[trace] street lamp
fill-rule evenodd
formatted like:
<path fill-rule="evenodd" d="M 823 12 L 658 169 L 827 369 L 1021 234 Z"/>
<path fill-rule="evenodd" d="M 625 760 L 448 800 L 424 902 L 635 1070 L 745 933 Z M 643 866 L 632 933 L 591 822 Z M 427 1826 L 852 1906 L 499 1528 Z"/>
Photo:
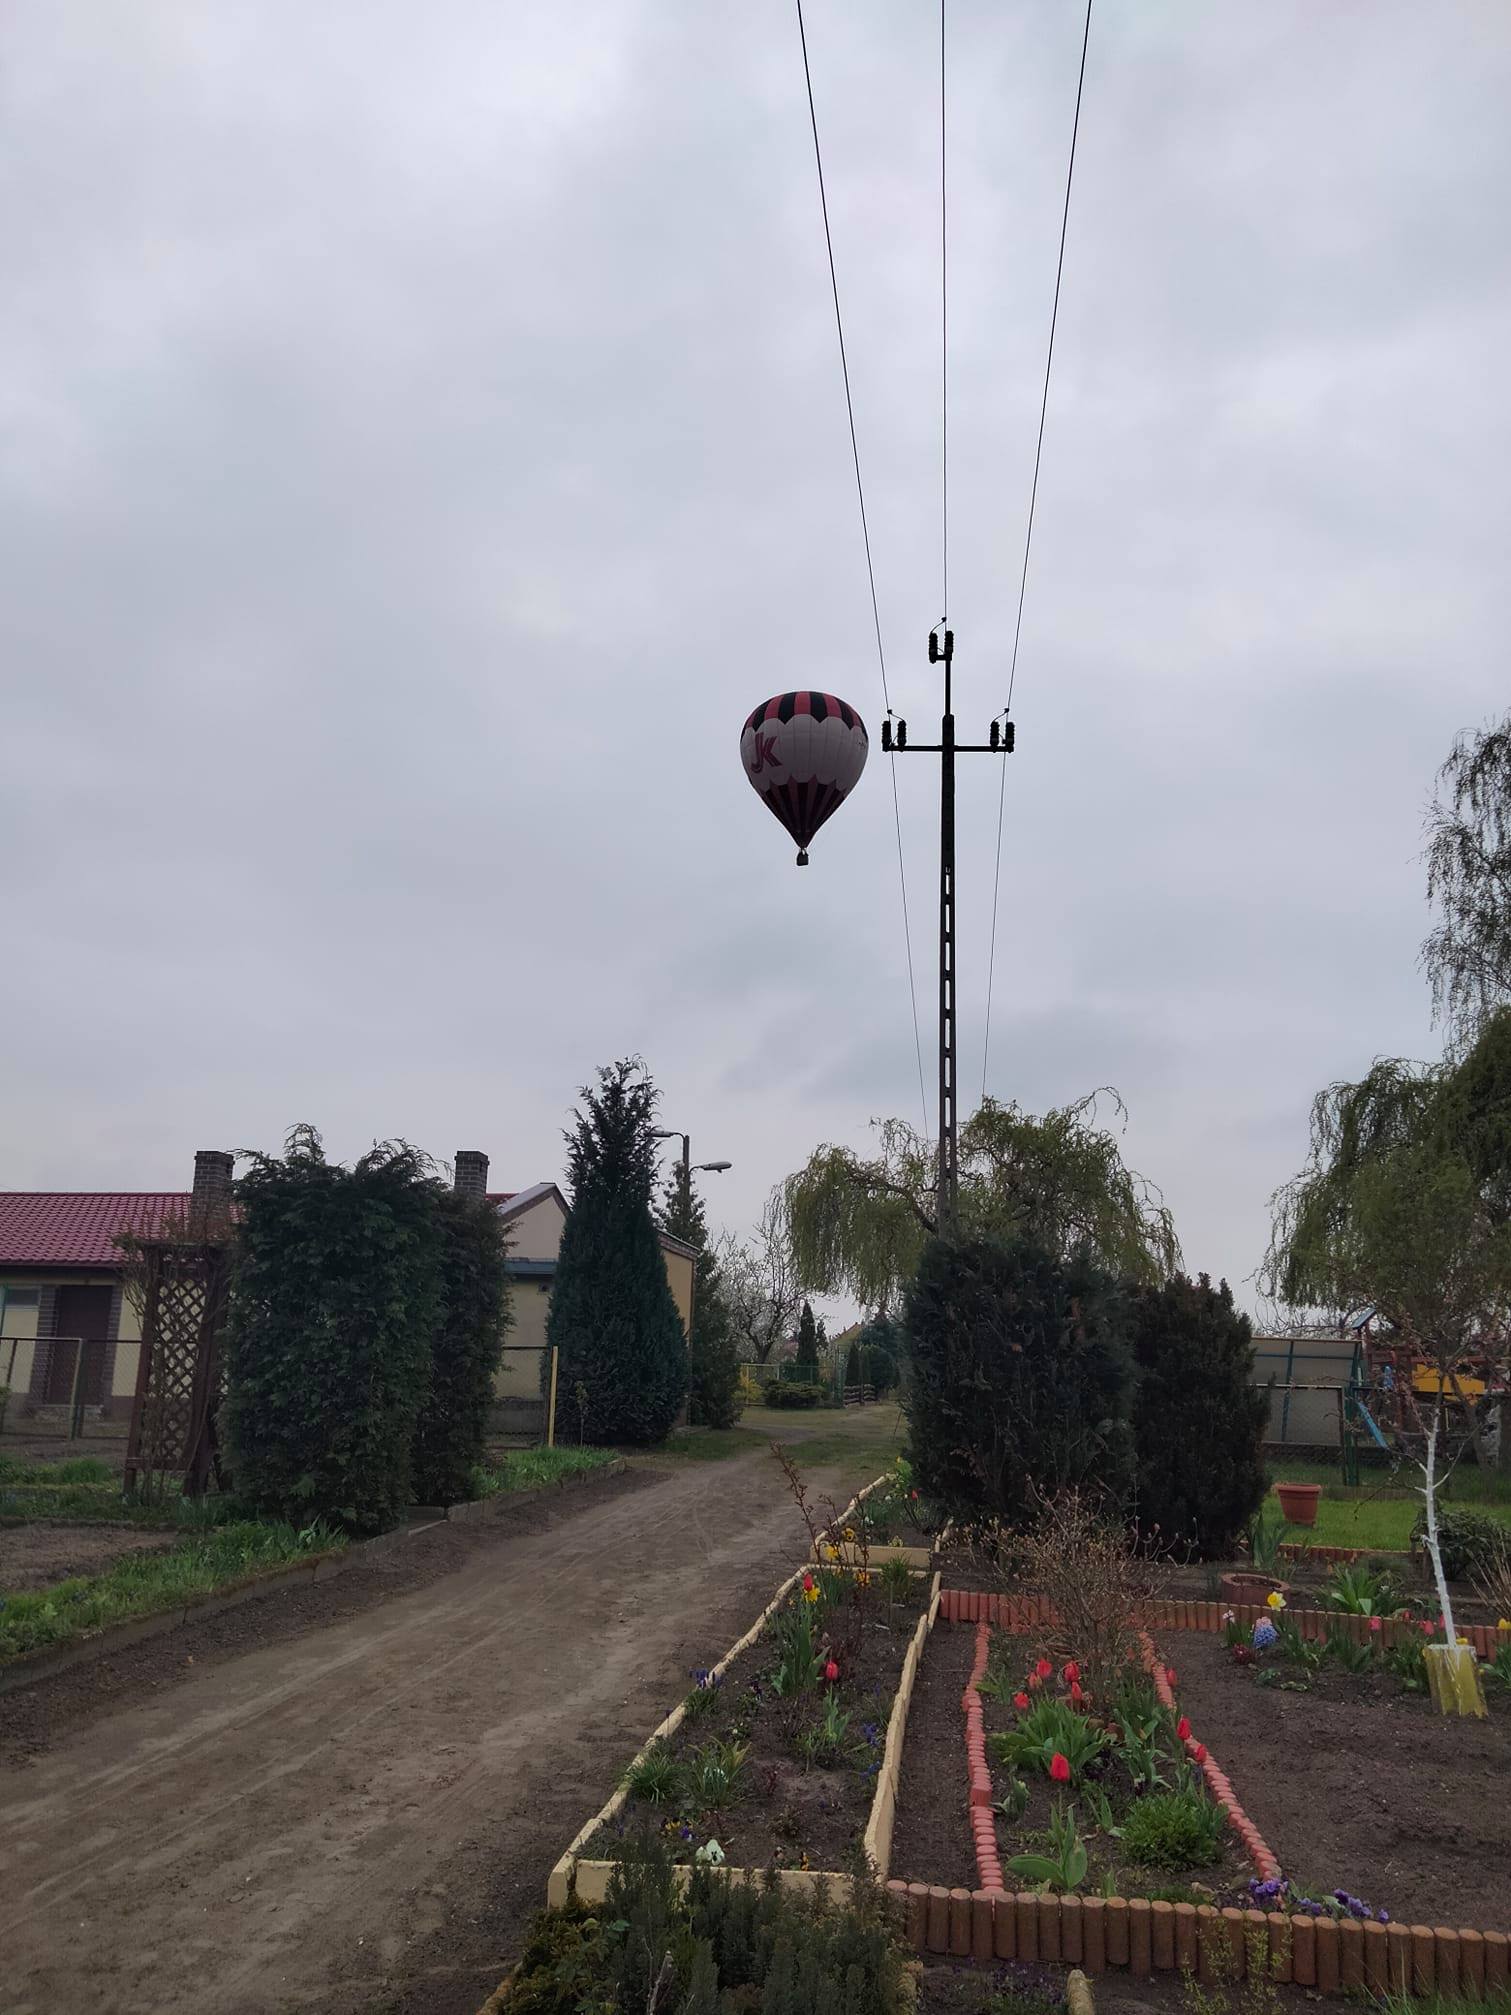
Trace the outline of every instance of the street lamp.
<path fill-rule="evenodd" d="M 690 1192 L 690 1177 L 693 1172 L 725 1172 L 733 1166 L 727 1159 L 694 1165 L 690 1163 L 690 1135 L 673 1130 L 654 1130 L 651 1137 L 658 1140 L 680 1140 L 682 1147 L 680 1163 L 684 1196 Z"/>

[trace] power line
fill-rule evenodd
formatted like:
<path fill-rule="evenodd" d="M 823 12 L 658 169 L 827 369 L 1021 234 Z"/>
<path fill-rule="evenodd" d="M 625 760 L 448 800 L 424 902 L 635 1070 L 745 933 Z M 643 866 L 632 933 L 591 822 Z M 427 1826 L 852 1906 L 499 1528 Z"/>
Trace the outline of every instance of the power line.
<path fill-rule="evenodd" d="M 1068 228 L 1068 224 L 1092 12 L 1092 0 L 1087 1 L 1064 199 L 1054 292 L 1022 566 L 1007 701 L 1009 711 L 1015 683 L 1032 540 Z M 1004 765 L 1000 790 L 983 1058 L 982 1097 L 986 1097 L 991 1014 L 1000 885 L 1006 770 Z"/>
<path fill-rule="evenodd" d="M 945 0 L 940 0 L 940 234 L 941 256 L 941 448 L 942 470 L 942 601 L 941 624 L 948 622 L 949 493 L 948 488 L 948 339 L 946 139 L 946 81 Z"/>
<path fill-rule="evenodd" d="M 876 643 L 886 712 L 891 716 L 891 706 L 857 436 L 819 136 L 802 5 L 802 0 L 796 0 L 796 6 L 835 316 Z M 928 1110 L 923 1069 L 911 941 L 899 801 L 894 757 L 890 764 L 906 955 L 924 1133 L 928 1134 Z"/>

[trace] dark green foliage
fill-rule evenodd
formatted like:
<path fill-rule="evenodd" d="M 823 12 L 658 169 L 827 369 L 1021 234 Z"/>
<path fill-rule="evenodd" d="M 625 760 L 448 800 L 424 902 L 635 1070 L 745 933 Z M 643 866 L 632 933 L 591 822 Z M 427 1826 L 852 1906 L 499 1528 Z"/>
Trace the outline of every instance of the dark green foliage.
<path fill-rule="evenodd" d="M 861 1372 L 861 1354 L 858 1342 L 852 1342 L 847 1350 L 842 1381 L 848 1387 L 863 1383 Z"/>
<path fill-rule="evenodd" d="M 913 2000 L 902 1954 L 889 1935 L 880 1894 L 862 1883 L 843 1910 L 792 1896 L 775 1883 L 737 1884 L 706 1868 L 695 1868 L 685 1894 L 679 1893 L 669 1851 L 654 1832 L 629 1835 L 616 1849 L 620 1858 L 598 1913 L 575 1903 L 535 1918 L 507 2002 L 512 2015 L 637 2015 L 653 2004 L 664 2015 L 903 2015 Z"/>
<path fill-rule="evenodd" d="M 861 1348 L 861 1382 L 872 1385 L 879 1396 L 896 1391 L 901 1383 L 901 1366 L 898 1358 L 886 1349 L 870 1344 L 863 1344 Z"/>
<path fill-rule="evenodd" d="M 1136 1866 L 1178 1871 L 1204 1869 L 1220 1859 L 1226 1832 L 1226 1813 L 1196 1790 L 1156 1791 L 1132 1802 L 1123 1818 L 1122 1853 Z"/>
<path fill-rule="evenodd" d="M 1486 1015 L 1511 1001 L 1511 716 L 1487 725 L 1475 736 L 1459 735 L 1438 777 L 1445 793 L 1435 798 L 1428 815 L 1428 895 L 1439 918 L 1423 947 L 1422 960 L 1431 980 L 1435 1007 L 1460 1043 L 1470 1039 Z"/>
<path fill-rule="evenodd" d="M 879 1315 L 863 1326 L 850 1351 L 845 1378 L 847 1384 L 870 1384 L 879 1396 L 895 1391 L 901 1380 L 901 1359 L 907 1343 L 899 1325 L 886 1315 Z"/>
<path fill-rule="evenodd" d="M 922 1492 L 962 1520 L 1025 1524 L 1043 1499 L 1072 1484 L 1100 1488 L 1117 1504 L 1132 1487 L 1131 1378 L 1126 1306 L 1110 1277 L 1083 1255 L 1064 1262 L 1034 1243 L 972 1239 L 957 1245 L 931 1239 L 906 1300 L 912 1371 L 904 1397 L 917 1482 Z"/>
<path fill-rule="evenodd" d="M 684 1182 L 680 1165 L 669 1178 L 658 1220 L 662 1230 L 696 1249 L 689 1359 L 689 1417 L 690 1423 L 722 1430 L 735 1425 L 742 1407 L 737 1342 L 720 1264 L 711 1244 L 702 1202 L 690 1179 Z"/>
<path fill-rule="evenodd" d="M 654 1086 L 639 1060 L 625 1060 L 599 1070 L 597 1088 L 583 1088 L 584 1107 L 567 1136 L 571 1206 L 559 1253 L 547 1337 L 559 1353 L 559 1390 L 566 1395 L 585 1394 L 580 1420 L 584 1440 L 600 1443 L 649 1444 L 664 1439 L 688 1390 L 688 1352 L 651 1213 L 655 1144 L 651 1137 L 657 1102 Z"/>
<path fill-rule="evenodd" d="M 1451 1580 L 1469 1580 L 1487 1573 L 1494 1567 L 1507 1541 L 1508 1526 L 1489 1514 L 1466 1508 L 1440 1508 L 1437 1519 L 1439 1548 L 1445 1576 Z M 1418 1514 L 1410 1536 L 1414 1548 L 1425 1547 L 1425 1511 Z"/>
<path fill-rule="evenodd" d="M 429 1163 L 405 1143 L 381 1143 L 349 1169 L 327 1163 L 312 1128 L 292 1132 L 282 1161 L 258 1155 L 237 1185 L 239 1216 L 226 1362 L 228 1386 L 224 1412 L 236 1496 L 252 1510 L 300 1524 L 323 1515 L 356 1532 L 375 1532 L 395 1523 L 411 1501 L 411 1445 L 429 1381 L 431 1346 L 443 1306 L 443 1255 Z"/>
<path fill-rule="evenodd" d="M 1134 1289 L 1131 1300 L 1133 1351 L 1139 1375 L 1134 1400 L 1138 1525 L 1146 1543 L 1201 1559 L 1227 1558 L 1265 1497 L 1266 1482 L 1260 1448 L 1269 1406 L 1265 1391 L 1252 1385 L 1252 1332 L 1248 1319 L 1236 1310 L 1226 1281 L 1215 1291 L 1205 1273 L 1195 1282 L 1180 1274 L 1161 1285 Z"/>
<path fill-rule="evenodd" d="M 765 1405 L 780 1409 L 806 1409 L 818 1407 L 825 1402 L 827 1395 L 823 1387 L 809 1382 L 772 1380 L 764 1386 Z"/>
<path fill-rule="evenodd" d="M 802 1307 L 799 1325 L 796 1364 L 816 1369 L 818 1361 L 817 1327 L 811 1306 L 806 1300 Z"/>
<path fill-rule="evenodd" d="M 432 1344 L 430 1388 L 417 1425 L 413 1453 L 413 1493 L 420 1504 L 448 1505 L 468 1498 L 472 1470 L 483 1461 L 488 1411 L 509 1317 L 505 1235 L 497 1211 L 485 1202 L 472 1202 L 450 1189 L 436 1188 L 431 1199 L 442 1244 L 444 1312 Z"/>

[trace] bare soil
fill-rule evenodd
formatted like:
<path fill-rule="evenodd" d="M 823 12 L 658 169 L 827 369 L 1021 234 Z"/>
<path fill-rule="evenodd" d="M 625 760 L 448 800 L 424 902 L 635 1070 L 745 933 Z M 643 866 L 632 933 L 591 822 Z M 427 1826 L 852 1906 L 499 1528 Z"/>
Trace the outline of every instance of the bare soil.
<path fill-rule="evenodd" d="M 1304 1694 L 1256 1684 L 1253 1669 L 1233 1665 L 1220 1639 L 1206 1634 L 1162 1632 L 1159 1648 L 1178 1670 L 1178 1700 L 1197 1737 L 1207 1744 L 1289 1879 L 1322 1896 L 1339 1887 L 1404 1921 L 1495 1930 L 1511 1924 L 1511 1728 L 1503 1711 L 1484 1721 L 1440 1716 L 1424 1696 L 1408 1694 L 1377 1677 L 1328 1672 Z"/>
<path fill-rule="evenodd" d="M 960 1699 L 974 1659 L 975 1625 L 954 1625 L 939 1618 L 927 1642 L 912 1695 L 902 1761 L 889 1873 L 894 1879 L 975 1890 L 978 1880 L 969 1816 L 964 1719 Z"/>
<path fill-rule="evenodd" d="M 74 1576 L 97 1574 L 128 1553 L 165 1550 L 177 1544 L 181 1535 L 132 1527 L 111 1527 L 94 1523 L 72 1524 L 39 1523 L 0 1527 L 0 1589 L 11 1591 L 37 1590 Z"/>
<path fill-rule="evenodd" d="M 734 1639 L 806 1549 L 806 1536 L 774 1463 L 758 1454 L 676 1467 L 650 1465 L 473 1523 L 441 1524 L 370 1552 L 330 1582 L 281 1591 L 4 1699 L 0 1719 L 0 1815 L 8 1872 L 0 1897 L 0 2010 L 9 2015 L 92 2009 L 119 2015 L 284 2015 L 472 2015 L 516 1955 L 552 1863 L 655 1721 L 686 1691 L 688 1669 Z"/>

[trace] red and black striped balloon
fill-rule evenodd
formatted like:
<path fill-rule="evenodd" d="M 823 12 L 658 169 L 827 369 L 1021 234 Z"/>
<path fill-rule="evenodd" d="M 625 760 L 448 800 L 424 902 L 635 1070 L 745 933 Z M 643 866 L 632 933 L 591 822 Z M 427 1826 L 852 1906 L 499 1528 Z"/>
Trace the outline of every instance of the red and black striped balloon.
<path fill-rule="evenodd" d="M 794 691 L 772 697 L 752 711 L 741 733 L 741 757 L 749 782 L 799 846 L 798 865 L 807 865 L 807 844 L 854 788 L 864 768 L 869 746 L 866 728 L 855 710 L 838 697 L 818 691 Z"/>

